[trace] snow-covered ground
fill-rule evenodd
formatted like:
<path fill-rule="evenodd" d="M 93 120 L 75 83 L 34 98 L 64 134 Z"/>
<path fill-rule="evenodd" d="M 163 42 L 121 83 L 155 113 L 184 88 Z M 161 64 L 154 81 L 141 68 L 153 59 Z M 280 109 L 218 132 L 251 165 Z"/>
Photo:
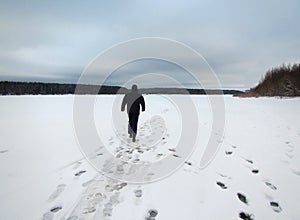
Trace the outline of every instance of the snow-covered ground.
<path fill-rule="evenodd" d="M 242 219 L 300 219 L 299 209 L 300 205 L 300 99 L 254 98 L 243 99 L 225 96 L 225 112 L 226 124 L 223 136 L 219 132 L 211 129 L 212 120 L 211 109 L 206 96 L 191 96 L 198 113 L 200 134 L 197 148 L 183 166 L 171 175 L 153 183 L 143 184 L 134 184 L 111 179 L 98 172 L 84 158 L 75 134 L 73 119 L 73 107 L 74 95 L 64 96 L 4 96 L 0 97 L 0 211 L 0 219 L 8 220 L 13 219 L 67 219 L 71 220 L 82 219 L 120 219 L 124 220 L 147 219 L 155 220 Z M 145 95 L 146 112 L 140 115 L 139 132 L 133 151 L 127 151 L 122 142 L 130 142 L 126 136 L 126 113 L 119 112 L 123 127 L 116 128 L 111 115 L 116 96 L 99 96 L 95 104 L 95 125 L 105 144 L 95 151 L 95 160 L 101 161 L 103 147 L 133 163 L 143 160 L 159 160 L 167 155 L 174 155 L 174 160 L 182 155 L 174 149 L 181 132 L 180 116 L 172 104 L 162 96 Z M 209 135 L 219 136 L 220 147 L 213 161 L 204 169 L 200 169 L 199 162 Z M 124 172 L 121 167 L 117 172 Z"/>

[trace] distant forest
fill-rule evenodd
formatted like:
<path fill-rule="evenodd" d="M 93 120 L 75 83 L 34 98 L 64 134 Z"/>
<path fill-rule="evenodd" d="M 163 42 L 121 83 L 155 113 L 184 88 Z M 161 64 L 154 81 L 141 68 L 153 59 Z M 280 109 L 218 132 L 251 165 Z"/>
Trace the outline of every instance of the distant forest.
<path fill-rule="evenodd" d="M 277 96 L 281 97 L 286 96 L 291 97 L 300 96 L 300 63 L 296 64 L 291 65 L 291 64 L 286 65 L 284 64 L 278 67 L 268 70 L 265 75 L 255 87 L 250 89 L 250 90 L 243 94 L 237 94 L 237 96 L 246 97 L 272 96 Z"/>
<path fill-rule="evenodd" d="M 51 83 L 29 82 L 18 82 L 2 81 L 0 84 L 0 95 L 26 95 L 30 94 L 35 95 L 50 95 L 75 94 L 75 90 L 77 94 L 124 94 L 128 92 L 127 88 L 116 86 L 101 86 L 101 89 L 99 91 L 99 86 L 95 85 L 83 85 L 69 84 Z M 244 92 L 236 90 L 217 90 L 209 89 L 211 90 L 197 89 L 171 88 L 148 88 L 144 89 L 139 89 L 140 92 L 144 94 L 204 94 L 240 94 Z"/>
<path fill-rule="evenodd" d="M 126 92 L 123 87 L 113 86 L 101 86 L 101 88 L 99 91 L 99 86 L 95 85 L 84 85 L 68 84 L 52 83 L 30 82 L 18 82 L 2 81 L 0 84 L 0 95 L 24 95 L 28 94 L 37 95 L 53 95 L 72 94 L 76 93 L 81 94 L 115 94 L 119 91 L 120 92 Z M 76 86 L 78 87 L 76 91 Z"/>

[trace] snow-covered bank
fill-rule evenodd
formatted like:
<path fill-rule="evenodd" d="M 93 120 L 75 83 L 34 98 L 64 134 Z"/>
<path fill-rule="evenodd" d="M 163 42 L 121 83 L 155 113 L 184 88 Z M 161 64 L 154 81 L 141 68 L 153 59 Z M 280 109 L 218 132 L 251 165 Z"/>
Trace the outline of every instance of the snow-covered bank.
<path fill-rule="evenodd" d="M 157 210 L 157 216 L 152 219 L 239 219 L 241 213 L 252 215 L 252 219 L 299 219 L 300 191 L 300 133 L 299 116 L 300 99 L 251 98 L 243 99 L 225 96 L 226 116 L 226 127 L 221 147 L 211 164 L 202 171 L 199 167 L 199 161 L 203 147 L 210 133 L 221 136 L 218 132 L 211 130 L 212 117 L 206 96 L 191 96 L 198 111 L 200 135 L 199 147 L 185 165 L 172 175 L 160 181 L 144 185 L 128 184 L 110 179 L 101 175 L 83 158 L 75 136 L 73 121 L 73 95 L 65 96 L 12 96 L 0 97 L 1 108 L 0 113 L 1 122 L 0 129 L 0 173 L 1 177 L 0 188 L 0 211 L 1 219 L 142 219 L 149 217 L 149 210 Z M 138 142 L 158 147 L 149 150 L 155 160 L 166 154 L 175 154 L 173 147 L 180 133 L 180 122 L 178 114 L 167 100 L 160 96 L 145 96 L 147 106 L 145 114 L 141 115 Z M 111 151 L 118 151 L 123 157 L 126 149 L 118 149 L 120 142 L 114 134 L 115 129 L 110 115 L 115 96 L 100 96 L 95 104 L 95 124 L 105 143 Z M 159 143 L 151 143 L 151 128 L 158 130 L 165 127 Z M 130 155 L 133 159 L 141 159 L 145 151 L 138 149 Z M 101 160 L 101 148 L 95 155 Z M 164 120 L 162 121 L 154 117 L 158 113 Z"/>

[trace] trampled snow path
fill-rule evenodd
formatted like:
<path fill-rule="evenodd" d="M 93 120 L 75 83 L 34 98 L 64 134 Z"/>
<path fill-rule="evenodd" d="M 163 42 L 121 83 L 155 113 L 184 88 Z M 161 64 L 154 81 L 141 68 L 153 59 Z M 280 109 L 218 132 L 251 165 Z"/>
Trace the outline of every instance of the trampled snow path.
<path fill-rule="evenodd" d="M 218 131 L 210 131 L 211 121 L 209 108 L 205 96 L 193 96 L 194 100 L 199 112 L 200 129 L 206 139 L 209 133 L 219 136 L 222 144 L 213 162 L 204 170 L 199 169 L 199 158 L 202 149 L 196 150 L 192 156 L 178 171 L 163 180 L 149 184 L 141 185 L 127 183 L 110 179 L 97 172 L 82 156 L 76 143 L 72 127 L 72 96 L 8 96 L 0 98 L 1 106 L 1 116 L 0 171 L 1 175 L 0 206 L 1 219 L 131 219 L 288 219 L 299 219 L 300 191 L 300 160 L 299 155 L 300 131 L 298 110 L 300 106 L 300 99 L 278 99 L 272 98 L 242 99 L 225 96 L 226 112 L 226 129 L 223 138 Z M 145 96 L 147 107 L 152 109 L 141 116 L 140 130 L 135 148 L 128 149 L 126 144 L 110 132 L 106 133 L 107 146 L 115 155 L 133 163 L 138 163 L 144 160 L 158 160 L 168 154 L 174 155 L 174 159 L 180 156 L 173 147 L 177 133 L 176 126 L 171 126 L 168 117 L 174 113 L 171 107 L 156 96 Z M 113 96 L 103 96 L 102 109 L 109 109 L 113 102 Z M 111 171 L 125 176 L 128 170 L 119 167 Z M 101 159 L 101 147 L 95 151 L 95 157 Z M 126 133 L 125 127 L 123 133 L 126 142 Z M 151 144 L 159 137 L 160 141 Z M 155 117 L 158 113 L 163 119 Z M 101 117 L 97 115 L 96 119 L 100 121 Z M 108 161 L 107 170 L 111 167 Z"/>

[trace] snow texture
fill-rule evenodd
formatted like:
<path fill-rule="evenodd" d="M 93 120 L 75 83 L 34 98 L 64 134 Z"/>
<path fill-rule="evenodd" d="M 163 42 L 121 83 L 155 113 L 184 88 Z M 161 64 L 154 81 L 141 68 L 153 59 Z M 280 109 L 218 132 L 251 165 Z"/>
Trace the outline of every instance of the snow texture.
<path fill-rule="evenodd" d="M 300 99 L 254 98 L 243 99 L 225 96 L 226 122 L 224 134 L 211 130 L 212 118 L 209 102 L 206 96 L 192 96 L 198 112 L 200 131 L 197 147 L 189 159 L 173 174 L 153 183 L 143 184 L 133 184 L 111 179 L 96 171 L 92 165 L 84 158 L 77 140 L 73 125 L 73 114 L 72 107 L 74 96 L 67 95 L 63 96 L 0 96 L 1 110 L 0 141 L 0 213 L 1 219 L 43 219 L 47 220 L 58 219 L 78 220 L 83 219 L 100 219 L 125 220 L 146 219 L 150 220 L 183 219 L 195 220 L 202 219 L 299 219 L 300 193 L 300 114 Z M 175 109 L 157 95 L 145 95 L 146 112 L 141 114 L 140 119 L 136 147 L 130 150 L 121 146 L 119 138 L 114 134 L 111 111 L 116 96 L 99 96 L 95 106 L 95 124 L 104 141 L 104 146 L 99 146 L 94 158 L 101 160 L 103 147 L 107 147 L 116 155 L 134 163 L 144 160 L 156 161 L 173 154 L 174 160 L 180 158 L 180 152 L 176 152 L 176 143 L 180 134 L 180 121 Z M 199 160 L 210 135 L 220 136 L 220 147 L 213 161 L 204 169 L 199 168 Z M 120 166 L 114 171 L 126 176 L 125 168 Z M 124 124 L 124 135 L 126 135 L 126 124 Z M 158 137 L 160 142 L 153 143 Z"/>

